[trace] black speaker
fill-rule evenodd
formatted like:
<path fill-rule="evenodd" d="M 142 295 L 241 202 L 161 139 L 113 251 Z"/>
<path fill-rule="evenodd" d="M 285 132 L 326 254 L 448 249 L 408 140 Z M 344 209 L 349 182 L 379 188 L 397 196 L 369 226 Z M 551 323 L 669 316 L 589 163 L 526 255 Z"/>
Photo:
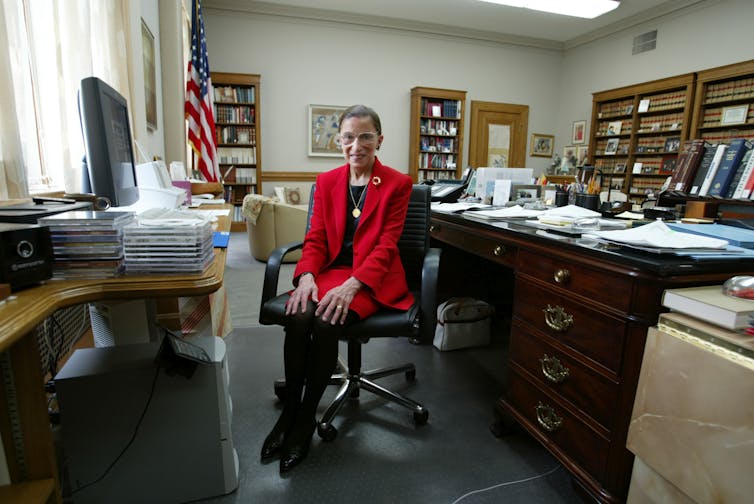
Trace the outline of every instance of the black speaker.
<path fill-rule="evenodd" d="M 10 284 L 12 291 L 42 282 L 51 278 L 53 257 L 51 240 L 49 228 L 36 225 L 4 223 L 0 222 L 0 283 Z"/>

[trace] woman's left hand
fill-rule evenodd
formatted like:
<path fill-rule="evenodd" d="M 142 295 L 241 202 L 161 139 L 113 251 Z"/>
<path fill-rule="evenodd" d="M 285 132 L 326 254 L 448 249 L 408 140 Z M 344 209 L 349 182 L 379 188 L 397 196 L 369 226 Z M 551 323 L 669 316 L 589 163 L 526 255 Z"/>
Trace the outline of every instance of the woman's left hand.
<path fill-rule="evenodd" d="M 315 313 L 315 317 L 321 314 L 324 321 L 330 320 L 333 325 L 339 323 L 344 325 L 350 304 L 356 294 L 362 288 L 362 283 L 354 277 L 350 277 L 340 285 L 328 291 L 325 295 L 319 302 Z"/>

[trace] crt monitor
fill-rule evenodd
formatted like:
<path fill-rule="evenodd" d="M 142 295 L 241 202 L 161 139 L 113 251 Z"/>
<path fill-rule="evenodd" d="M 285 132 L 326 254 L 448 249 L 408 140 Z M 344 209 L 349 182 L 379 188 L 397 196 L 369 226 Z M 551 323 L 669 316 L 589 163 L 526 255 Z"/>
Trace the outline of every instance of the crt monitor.
<path fill-rule="evenodd" d="M 107 198 L 112 206 L 125 206 L 135 204 L 139 198 L 132 145 L 132 140 L 128 117 L 127 100 L 108 84 L 95 76 L 82 79 L 79 94 L 79 112 L 86 154 L 84 175 L 88 175 L 91 192 L 100 197 Z"/>

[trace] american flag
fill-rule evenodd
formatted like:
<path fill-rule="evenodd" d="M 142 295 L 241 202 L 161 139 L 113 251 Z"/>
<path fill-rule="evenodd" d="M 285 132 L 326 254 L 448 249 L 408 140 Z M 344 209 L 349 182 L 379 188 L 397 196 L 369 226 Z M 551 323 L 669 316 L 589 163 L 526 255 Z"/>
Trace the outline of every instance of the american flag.
<path fill-rule="evenodd" d="M 207 55 L 205 34 L 201 8 L 200 0 L 193 0 L 192 19 L 192 45 L 191 58 L 188 64 L 188 76 L 186 88 L 185 114 L 188 120 L 188 140 L 196 156 L 198 168 L 208 182 L 220 182 L 220 172 L 218 164 L 215 137 L 215 124 L 210 93 L 212 88 Z"/>

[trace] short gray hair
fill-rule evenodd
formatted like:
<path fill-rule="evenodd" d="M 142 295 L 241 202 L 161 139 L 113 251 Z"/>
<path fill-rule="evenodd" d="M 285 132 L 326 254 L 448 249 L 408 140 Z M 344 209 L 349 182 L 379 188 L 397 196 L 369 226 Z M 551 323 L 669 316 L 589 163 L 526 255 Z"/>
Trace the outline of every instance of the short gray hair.
<path fill-rule="evenodd" d="M 339 120 L 338 129 L 340 130 L 344 121 L 350 118 L 355 117 L 361 118 L 366 117 L 371 119 L 378 135 L 382 135 L 380 116 L 371 108 L 364 105 L 352 105 L 345 110 L 341 115 Z"/>

